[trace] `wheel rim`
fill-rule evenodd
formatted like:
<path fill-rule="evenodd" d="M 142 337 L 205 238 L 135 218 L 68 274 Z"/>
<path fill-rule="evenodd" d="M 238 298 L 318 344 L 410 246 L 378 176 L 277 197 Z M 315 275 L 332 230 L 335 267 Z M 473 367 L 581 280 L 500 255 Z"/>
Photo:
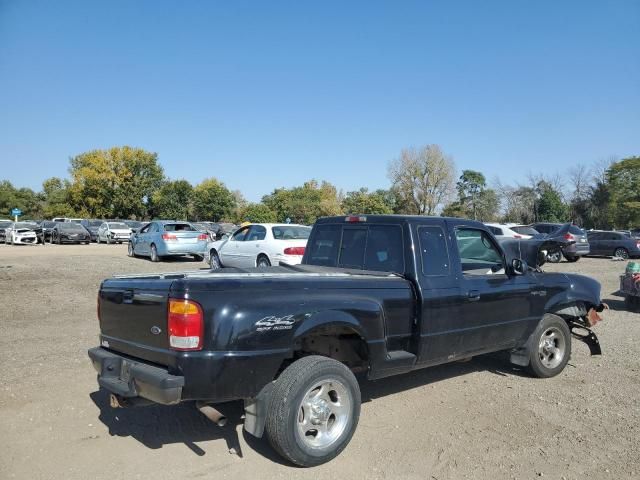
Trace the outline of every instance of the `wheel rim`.
<path fill-rule="evenodd" d="M 614 254 L 615 256 L 619 258 L 626 259 L 628 258 L 628 253 L 623 249 L 618 249 Z"/>
<path fill-rule="evenodd" d="M 318 449 L 325 449 L 340 439 L 347 427 L 352 411 L 352 401 L 349 391 L 342 382 L 332 378 L 328 378 L 314 384 L 305 394 L 299 406 L 296 421 L 297 433 L 302 443 L 311 448 Z"/>
<path fill-rule="evenodd" d="M 553 263 L 556 263 L 560 261 L 560 255 L 562 255 L 558 252 L 557 252 L 549 255 L 549 261 Z"/>
<path fill-rule="evenodd" d="M 132 243 L 129 243 L 128 250 L 129 255 L 132 256 L 133 256 L 133 248 L 131 244 Z"/>
<path fill-rule="evenodd" d="M 563 333 L 556 327 L 549 327 L 541 336 L 539 344 L 539 356 L 541 363 L 547 368 L 552 369 L 560 365 L 564 358 L 566 351 L 566 341 Z"/>

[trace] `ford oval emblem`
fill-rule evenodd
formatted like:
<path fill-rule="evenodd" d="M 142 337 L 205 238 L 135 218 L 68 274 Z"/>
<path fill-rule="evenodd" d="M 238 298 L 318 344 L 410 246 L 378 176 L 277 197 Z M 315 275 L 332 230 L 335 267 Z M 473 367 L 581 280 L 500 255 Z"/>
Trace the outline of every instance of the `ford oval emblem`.
<path fill-rule="evenodd" d="M 162 332 L 161 328 L 157 326 L 152 326 L 150 330 L 152 334 L 157 335 L 158 335 Z"/>

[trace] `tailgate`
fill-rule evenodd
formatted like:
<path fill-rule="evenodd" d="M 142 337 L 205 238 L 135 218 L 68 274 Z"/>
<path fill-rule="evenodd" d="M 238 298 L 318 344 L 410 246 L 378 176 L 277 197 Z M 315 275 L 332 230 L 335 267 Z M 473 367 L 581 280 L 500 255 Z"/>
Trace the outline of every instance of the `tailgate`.
<path fill-rule="evenodd" d="M 167 305 L 172 279 L 112 279 L 104 281 L 100 289 L 98 310 L 101 330 L 101 345 L 112 350 L 163 365 L 170 365 L 172 357 L 170 353 L 167 332 Z"/>

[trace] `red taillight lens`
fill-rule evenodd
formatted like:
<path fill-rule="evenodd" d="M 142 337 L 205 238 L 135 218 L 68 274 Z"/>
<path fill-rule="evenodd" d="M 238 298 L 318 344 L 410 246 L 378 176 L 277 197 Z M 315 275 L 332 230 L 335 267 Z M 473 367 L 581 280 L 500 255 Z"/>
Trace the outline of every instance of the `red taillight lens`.
<path fill-rule="evenodd" d="M 207 234 L 202 234 L 198 235 L 198 237 L 199 242 L 201 240 L 207 240 L 208 236 Z"/>
<path fill-rule="evenodd" d="M 520 235 L 516 234 L 513 238 L 517 238 L 519 239 L 524 238 Z"/>
<path fill-rule="evenodd" d="M 284 249 L 284 254 L 287 255 L 304 255 L 305 251 L 305 247 L 289 247 Z"/>
<path fill-rule="evenodd" d="M 202 309 L 200 305 L 194 301 L 181 299 L 169 299 L 168 322 L 169 347 L 174 350 L 184 351 L 201 350 L 202 348 L 204 329 L 204 318 Z"/>
<path fill-rule="evenodd" d="M 574 236 L 572 234 L 568 233 L 564 235 L 564 239 L 567 240 L 574 240 Z"/>
<path fill-rule="evenodd" d="M 176 235 L 165 233 L 162 234 L 162 239 L 166 241 L 176 241 L 177 239 Z"/>

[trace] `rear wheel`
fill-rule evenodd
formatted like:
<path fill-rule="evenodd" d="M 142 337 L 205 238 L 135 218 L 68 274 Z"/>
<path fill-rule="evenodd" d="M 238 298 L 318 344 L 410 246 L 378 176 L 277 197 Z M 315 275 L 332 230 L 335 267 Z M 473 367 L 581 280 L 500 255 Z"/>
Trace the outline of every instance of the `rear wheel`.
<path fill-rule="evenodd" d="M 158 255 L 156 246 L 153 243 L 150 248 L 151 254 L 150 252 L 150 257 L 152 262 L 157 262 L 159 261 L 159 257 Z"/>
<path fill-rule="evenodd" d="M 279 454 L 296 465 L 308 467 L 322 464 L 334 458 L 347 446 L 355 431 L 359 419 L 361 398 L 359 387 L 354 375 L 346 366 L 335 360 L 320 356 L 307 356 L 298 360 L 286 368 L 275 383 L 269 402 L 265 430 L 270 443 Z"/>
<path fill-rule="evenodd" d="M 565 258 L 568 262 L 572 263 L 576 262 L 581 258 L 578 256 L 565 256 Z"/>
<path fill-rule="evenodd" d="M 131 242 L 129 242 L 128 249 L 128 256 L 130 257 L 134 257 L 135 253 L 134 252 L 134 248 Z"/>
<path fill-rule="evenodd" d="M 61 236 L 59 235 L 56 236 L 57 244 L 60 245 L 62 244 L 61 240 Z"/>
<path fill-rule="evenodd" d="M 626 260 L 629 258 L 629 254 L 627 250 L 624 248 L 620 247 L 614 250 L 614 257 L 624 259 L 622 260 Z"/>
<path fill-rule="evenodd" d="M 220 259 L 218 253 L 214 250 L 213 249 L 210 253 L 210 267 L 212 270 L 216 270 L 221 268 L 222 267 Z"/>
<path fill-rule="evenodd" d="M 529 371 L 535 376 L 541 378 L 548 378 L 558 375 L 565 367 L 570 357 L 571 351 L 571 334 L 566 322 L 561 318 L 556 315 L 548 314 L 544 316 L 533 335 L 533 340 L 530 349 L 530 356 Z"/>
<path fill-rule="evenodd" d="M 562 253 L 560 252 L 552 252 L 554 253 L 549 253 L 547 256 L 547 261 L 551 263 L 558 263 L 560 262 L 562 257 Z"/>
<path fill-rule="evenodd" d="M 257 267 L 259 268 L 263 268 L 270 267 L 271 263 L 269 259 L 264 255 L 260 255 L 257 260 Z"/>

